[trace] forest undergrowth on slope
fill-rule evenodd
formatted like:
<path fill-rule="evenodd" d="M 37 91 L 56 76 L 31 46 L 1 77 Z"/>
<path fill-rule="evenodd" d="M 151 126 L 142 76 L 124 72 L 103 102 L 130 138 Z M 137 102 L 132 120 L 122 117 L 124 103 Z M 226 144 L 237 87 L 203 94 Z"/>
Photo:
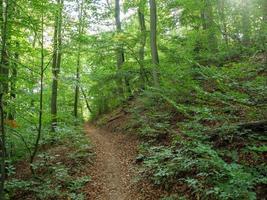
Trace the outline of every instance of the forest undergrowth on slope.
<path fill-rule="evenodd" d="M 113 131 L 126 132 L 139 135 L 143 142 L 140 146 L 137 161 L 141 167 L 140 175 L 145 177 L 171 194 L 167 199 L 182 199 L 181 193 L 185 199 L 265 199 L 266 192 L 266 105 L 262 104 L 266 91 L 264 87 L 266 76 L 261 67 L 251 63 L 243 63 L 236 66 L 217 68 L 197 68 L 193 71 L 179 70 L 175 76 L 179 73 L 180 78 L 175 84 L 178 89 L 168 94 L 169 88 L 165 88 L 164 92 L 153 89 L 137 94 L 135 98 L 98 121 L 99 125 L 106 126 Z M 192 76 L 189 79 L 190 72 Z"/>

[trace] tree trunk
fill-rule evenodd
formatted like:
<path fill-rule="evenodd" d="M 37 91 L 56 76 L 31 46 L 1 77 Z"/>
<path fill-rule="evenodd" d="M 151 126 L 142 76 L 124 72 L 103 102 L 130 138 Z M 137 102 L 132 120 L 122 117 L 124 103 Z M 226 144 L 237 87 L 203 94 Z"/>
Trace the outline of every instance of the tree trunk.
<path fill-rule="evenodd" d="M 118 81 L 119 93 L 122 97 L 124 94 L 123 81 L 123 77 L 124 79 L 126 87 L 126 91 L 129 93 L 131 93 L 130 85 L 129 80 L 126 76 L 122 74 L 122 66 L 125 61 L 125 57 L 124 53 L 123 44 L 122 45 L 120 41 L 117 47 L 117 59 Z M 116 28 L 117 34 L 123 33 L 122 32 L 121 22 L 120 15 L 120 0 L 115 0 L 115 16 Z"/>
<path fill-rule="evenodd" d="M 11 83 L 10 88 L 10 96 L 11 100 L 15 100 L 16 96 L 16 89 L 17 73 L 17 63 L 19 63 L 19 55 L 18 51 L 19 47 L 19 42 L 16 42 L 16 50 L 17 50 L 14 56 L 14 58 L 15 62 L 12 65 Z M 15 118 L 15 112 L 16 111 L 12 110 L 8 113 L 8 119 L 10 120 L 14 120 Z"/>
<path fill-rule="evenodd" d="M 0 127 L 1 133 L 0 146 L 1 150 L 0 148 L 1 164 L 1 171 L 0 193 L 0 200 L 4 199 L 4 186 L 6 173 L 5 172 L 5 160 L 6 156 L 5 145 L 6 147 L 5 139 L 5 135 L 4 118 L 4 114 L 3 97 L 3 93 L 1 93 L 0 96 Z"/>
<path fill-rule="evenodd" d="M 152 57 L 153 73 L 153 78 L 154 86 L 157 87 L 159 86 L 159 74 L 158 70 L 159 62 L 158 50 L 157 41 L 157 10 L 156 1 L 154 0 L 149 0 L 150 6 L 150 37 L 151 53 Z"/>
<path fill-rule="evenodd" d="M 144 8 L 143 8 L 140 6 L 139 5 L 138 12 L 139 22 L 140 28 L 140 32 L 141 34 L 140 41 L 139 58 L 140 62 L 140 75 L 141 85 L 141 89 L 144 89 L 146 84 L 145 79 L 146 81 L 145 77 L 144 62 L 145 54 L 146 36 L 146 27 L 145 23 Z"/>
<path fill-rule="evenodd" d="M 2 22 L 1 33 L 2 47 L 1 51 L 0 80 L 1 80 L 0 84 L 0 128 L 1 132 L 0 145 L 0 153 L 1 159 L 0 168 L 1 172 L 0 189 L 0 200 L 4 200 L 4 187 L 6 176 L 5 168 L 6 152 L 6 140 L 4 122 L 4 96 L 7 92 L 8 88 L 8 67 L 7 46 L 7 30 L 8 18 L 7 20 L 8 12 L 8 5 L 9 7 L 7 0 L 2 0 Z"/>
<path fill-rule="evenodd" d="M 44 15 L 42 10 L 42 23 L 41 28 L 42 26 L 41 35 L 41 56 L 40 75 L 40 86 L 39 103 L 39 107 L 38 126 L 37 135 L 36 139 L 33 152 L 30 158 L 31 167 L 30 167 L 32 174 L 34 174 L 34 170 L 32 167 L 35 157 L 38 151 L 39 146 L 39 142 L 41 138 L 42 132 L 42 124 L 43 106 L 43 92 L 44 74 Z"/>
<path fill-rule="evenodd" d="M 3 79 L 2 86 L 3 86 L 2 88 L 4 93 L 8 93 L 8 84 L 9 66 L 9 62 L 7 49 L 8 39 L 8 18 L 8 13 L 9 5 L 7 0 L 2 0 L 2 31 L 1 36 L 2 41 L 1 58 L 1 71 L 2 75 L 1 79 Z"/>
<path fill-rule="evenodd" d="M 80 38 L 78 41 L 77 56 L 76 77 L 75 91 L 74 108 L 74 117 L 76 118 L 78 117 L 78 113 L 79 97 L 79 92 L 80 74 L 80 62 L 81 64 L 80 57 L 81 45 Z M 83 10 L 84 2 L 82 1 L 81 5 L 79 7 L 79 17 L 78 32 L 79 37 L 82 33 L 83 35 Z"/>
<path fill-rule="evenodd" d="M 221 21 L 221 25 L 222 29 L 221 27 L 223 33 L 222 34 L 226 45 L 228 46 L 229 42 L 228 32 L 226 20 L 225 13 L 225 0 L 219 0 L 218 2 L 219 6 L 218 4 L 219 10 L 218 8 L 219 12 L 219 13 Z"/>
<path fill-rule="evenodd" d="M 93 112 L 89 104 L 87 96 L 85 92 L 81 86 L 80 87 L 81 91 L 84 97 L 88 111 L 91 113 Z"/>
<path fill-rule="evenodd" d="M 57 106 L 58 86 L 58 81 L 60 68 L 61 62 L 61 49 L 62 39 L 61 35 L 62 23 L 62 14 L 63 4 L 63 0 L 57 0 L 58 10 L 55 19 L 54 41 L 54 52 L 53 57 L 52 72 L 53 76 L 52 85 L 51 106 L 51 127 L 53 132 L 55 131 L 57 124 Z"/>
<path fill-rule="evenodd" d="M 80 50 L 78 49 L 77 57 L 77 61 L 76 76 L 75 90 L 74 109 L 74 117 L 77 118 L 78 118 L 78 113 L 79 97 L 79 91 L 80 75 Z"/>
<path fill-rule="evenodd" d="M 204 9 L 203 13 L 204 27 L 203 27 L 207 32 L 208 46 L 208 50 L 211 52 L 216 52 L 218 47 L 218 43 L 216 35 L 216 26 L 214 22 L 213 9 L 212 3 L 211 0 L 204 0 Z"/>
<path fill-rule="evenodd" d="M 37 34 L 38 33 L 34 32 L 33 40 L 32 44 L 32 48 L 35 49 L 37 38 Z M 34 108 L 35 100 L 34 98 L 31 98 L 31 100 L 30 104 L 32 108 Z M 29 72 L 31 73 L 31 77 L 34 77 L 34 72 L 33 71 Z M 34 89 L 32 86 L 31 90 L 32 94 L 34 93 Z M 31 62 L 34 63 L 35 62 L 34 59 L 35 61 L 34 57 L 32 60 L 31 58 Z"/>
<path fill-rule="evenodd" d="M 250 40 L 250 30 L 251 26 L 250 21 L 250 16 L 249 1 L 247 0 L 242 0 L 242 30 L 243 37 L 242 38 L 242 42 L 246 47 L 249 44 Z"/>
<path fill-rule="evenodd" d="M 267 68 L 267 1 L 265 0 L 263 0 L 263 4 L 262 9 L 263 14 L 262 29 L 263 40 L 261 41 L 263 41 L 264 49 L 264 55 L 265 59 L 264 64 L 266 70 Z"/>

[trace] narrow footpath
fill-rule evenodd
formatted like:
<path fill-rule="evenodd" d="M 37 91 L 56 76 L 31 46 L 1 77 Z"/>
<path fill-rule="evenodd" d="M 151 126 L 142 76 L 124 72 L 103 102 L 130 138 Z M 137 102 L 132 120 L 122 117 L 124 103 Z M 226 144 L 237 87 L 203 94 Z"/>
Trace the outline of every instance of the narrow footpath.
<path fill-rule="evenodd" d="M 86 187 L 87 199 L 90 200 L 133 200 L 144 199 L 138 191 L 135 185 L 135 179 L 137 174 L 135 169 L 134 162 L 137 151 L 138 142 L 136 138 L 127 135 L 109 132 L 105 130 L 99 129 L 90 124 L 86 124 L 85 127 L 86 133 L 94 146 L 94 150 L 96 154 L 96 158 L 94 164 L 89 170 L 92 180 Z"/>

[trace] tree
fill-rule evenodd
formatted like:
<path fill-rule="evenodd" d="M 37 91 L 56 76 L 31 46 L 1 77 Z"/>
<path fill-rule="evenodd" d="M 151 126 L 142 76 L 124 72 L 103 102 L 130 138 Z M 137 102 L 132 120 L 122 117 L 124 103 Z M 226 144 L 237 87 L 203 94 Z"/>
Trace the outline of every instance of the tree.
<path fill-rule="evenodd" d="M 249 1 L 247 0 L 242 0 L 242 6 L 241 4 L 242 8 L 241 12 L 242 18 L 242 42 L 245 46 L 249 44 L 250 38 L 250 32 L 251 28 L 250 25 L 251 27 L 250 20 L 250 16 Z"/>
<path fill-rule="evenodd" d="M 122 71 L 121 69 L 123 64 L 125 60 L 124 53 L 123 45 L 119 42 L 119 43 L 117 47 L 117 60 L 118 78 L 119 92 L 122 96 L 124 92 L 123 89 Z M 120 0 L 115 0 L 115 16 L 116 30 L 117 34 L 121 34 L 122 32 L 121 22 L 120 15 Z"/>
<path fill-rule="evenodd" d="M 146 41 L 146 26 L 145 22 L 144 7 L 145 7 L 143 2 L 140 2 L 138 8 L 138 15 L 140 30 L 140 43 L 139 56 L 140 70 L 141 84 L 141 88 L 143 89 L 145 88 L 146 80 L 145 75 L 146 77 L 144 66 L 145 51 Z"/>
<path fill-rule="evenodd" d="M 9 64 L 7 50 L 8 27 L 8 16 L 9 4 L 7 0 L 2 0 L 1 9 L 2 7 L 2 17 L 1 38 L 2 42 L 1 55 L 0 78 L 1 82 L 0 89 L 0 121 L 1 137 L 0 142 L 1 150 L 0 155 L 1 153 L 1 170 L 0 195 L 0 199 L 4 199 L 4 187 L 6 175 L 5 169 L 6 153 L 6 140 L 5 129 L 4 120 L 5 116 L 4 111 L 5 113 L 4 104 L 5 106 L 4 97 L 8 91 L 8 70 Z"/>
<path fill-rule="evenodd" d="M 219 0 L 218 3 L 218 11 L 220 16 L 221 26 L 222 34 L 225 41 L 225 43 L 228 47 L 229 41 L 229 39 L 228 32 L 226 19 L 225 8 L 225 4 L 226 4 L 225 0 Z"/>
<path fill-rule="evenodd" d="M 75 91 L 74 108 L 74 115 L 77 119 L 78 115 L 79 94 L 80 82 L 80 77 L 81 59 L 81 42 L 79 37 L 83 34 L 83 28 L 84 30 L 83 23 L 84 18 L 83 20 L 84 5 L 84 1 L 82 0 L 82 3 L 78 2 L 79 12 L 78 32 L 77 51 L 77 57 L 76 78 Z"/>
<path fill-rule="evenodd" d="M 37 135 L 34 146 L 34 148 L 33 152 L 30 156 L 30 164 L 31 162 L 30 168 L 33 175 L 35 173 L 33 168 L 32 165 L 36 156 L 37 152 L 38 152 L 39 144 L 41 137 L 42 133 L 42 129 L 43 111 L 43 96 L 44 78 L 44 69 L 45 71 L 44 64 L 44 12 L 42 7 L 41 14 L 41 39 L 40 43 L 41 47 L 40 70 L 40 85 L 39 104 L 38 123 Z M 43 7 L 43 4 L 42 5 Z"/>
<path fill-rule="evenodd" d="M 153 69 L 153 78 L 154 86 L 157 87 L 159 86 L 159 76 L 158 72 L 159 58 L 158 54 L 157 37 L 157 10 L 156 1 L 154 0 L 149 0 L 150 6 L 150 40 L 151 50 Z"/>
<path fill-rule="evenodd" d="M 210 0 L 204 0 L 203 16 L 202 21 L 203 19 L 203 29 L 207 31 L 207 40 L 208 38 L 207 45 L 208 47 L 210 52 L 214 52 L 217 51 L 218 45 L 216 34 L 216 26 L 214 22 L 213 8 L 212 1 Z"/>
<path fill-rule="evenodd" d="M 12 62 L 12 66 L 11 71 L 12 69 L 11 77 L 10 92 L 10 96 L 11 100 L 14 100 L 16 97 L 16 89 L 17 75 L 17 71 L 19 60 L 19 52 L 18 54 L 19 47 L 19 43 L 20 42 L 16 41 L 16 51 L 14 55 L 14 62 Z M 8 118 L 9 120 L 13 120 L 15 119 L 14 112 L 16 111 L 12 110 L 8 113 Z"/>
<path fill-rule="evenodd" d="M 263 0 L 262 7 L 263 18 L 262 23 L 262 28 L 263 42 L 264 48 L 263 46 L 264 51 L 264 55 L 265 59 L 264 63 L 265 65 L 265 69 L 267 69 L 267 1 Z"/>
<path fill-rule="evenodd" d="M 55 18 L 54 38 L 54 47 L 52 69 L 53 78 L 52 81 L 52 86 L 51 105 L 51 121 L 52 131 L 54 132 L 57 125 L 57 107 L 58 87 L 58 83 L 60 68 L 61 63 L 62 45 L 62 14 L 63 4 L 63 0 L 57 0 L 57 6 L 58 6 Z"/>

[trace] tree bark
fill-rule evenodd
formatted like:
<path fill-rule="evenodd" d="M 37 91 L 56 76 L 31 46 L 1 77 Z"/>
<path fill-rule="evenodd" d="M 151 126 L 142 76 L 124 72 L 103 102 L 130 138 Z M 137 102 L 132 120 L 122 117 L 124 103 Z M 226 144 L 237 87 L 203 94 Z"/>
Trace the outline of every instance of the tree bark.
<path fill-rule="evenodd" d="M 249 44 L 250 40 L 250 30 L 251 26 L 250 21 L 250 16 L 249 1 L 247 0 L 242 0 L 242 30 L 243 37 L 242 38 L 242 42 L 246 47 Z"/>
<path fill-rule="evenodd" d="M 37 33 L 35 31 L 34 33 L 32 45 L 32 48 L 35 49 L 37 37 Z M 35 99 L 33 98 L 32 97 L 30 104 L 33 109 L 35 103 Z M 34 77 L 34 73 L 35 72 L 31 71 L 31 76 Z M 34 63 L 35 61 L 34 57 L 32 60 L 31 58 L 31 62 Z M 32 86 L 31 91 L 33 93 L 34 93 L 34 89 Z"/>
<path fill-rule="evenodd" d="M 41 139 L 42 131 L 42 125 L 43 107 L 43 92 L 44 74 L 44 15 L 42 10 L 42 16 L 41 18 L 42 22 L 41 28 L 42 26 L 41 35 L 41 56 L 40 75 L 40 85 L 39 104 L 39 111 L 38 122 L 38 126 L 37 135 L 33 151 L 30 158 L 30 163 L 33 164 L 35 158 L 38 151 L 40 139 Z M 32 165 L 30 165 L 31 166 L 30 168 L 33 175 L 34 173 L 34 168 L 33 170 Z"/>
<path fill-rule="evenodd" d="M 74 109 L 74 117 L 77 118 L 78 118 L 78 113 L 79 97 L 79 91 L 80 75 L 80 50 L 78 50 L 79 52 L 77 54 L 77 61 L 76 76 L 75 90 Z"/>
<path fill-rule="evenodd" d="M 0 96 L 0 128 L 1 132 L 0 147 L 1 148 L 0 151 L 1 161 L 0 165 L 1 165 L 0 169 L 1 171 L 0 193 L 0 200 L 4 200 L 4 187 L 6 175 L 5 170 L 5 165 L 6 153 L 5 148 L 6 144 L 5 137 L 4 117 L 4 113 L 3 98 L 4 93 L 1 93 Z"/>
<path fill-rule="evenodd" d="M 153 70 L 153 78 L 154 86 L 157 87 L 159 86 L 159 74 L 158 70 L 159 62 L 158 50 L 157 41 L 157 10 L 156 1 L 154 0 L 149 0 L 150 6 L 150 39 L 151 51 Z"/>
<path fill-rule="evenodd" d="M 120 41 L 117 48 L 117 60 L 118 80 L 119 94 L 123 96 L 124 96 L 123 80 L 123 78 L 126 86 L 126 91 L 129 93 L 131 93 L 130 84 L 128 77 L 122 74 L 122 65 L 124 64 L 125 60 L 124 50 L 123 45 Z M 121 22 L 120 11 L 120 0 L 115 0 L 115 14 L 116 30 L 117 34 L 123 33 L 122 32 Z"/>
<path fill-rule="evenodd" d="M 219 13 L 221 21 L 222 32 L 223 32 L 222 34 L 226 45 L 228 46 L 229 42 L 228 32 L 226 20 L 225 11 L 225 0 L 219 0 L 218 2 L 219 6 L 218 4 L 219 9 Z"/>
<path fill-rule="evenodd" d="M 93 112 L 89 104 L 87 96 L 85 92 L 81 86 L 80 87 L 81 91 L 84 97 L 88 111 L 91 113 Z"/>
<path fill-rule="evenodd" d="M 139 57 L 140 69 L 140 75 L 141 85 L 141 89 L 144 89 L 146 84 L 145 80 L 145 75 L 144 62 L 145 54 L 146 36 L 146 27 L 145 22 L 144 9 L 140 4 L 138 10 L 138 14 L 140 29 L 140 34 L 141 32 L 140 41 Z"/>
<path fill-rule="evenodd" d="M 6 176 L 5 168 L 6 152 L 6 139 L 4 121 L 5 114 L 4 113 L 4 95 L 7 93 L 8 89 L 8 66 L 7 43 L 7 39 L 8 11 L 8 1 L 6 0 L 2 0 L 1 4 L 2 6 L 2 19 L 1 36 L 2 42 L 0 70 L 0 81 L 1 79 L 0 86 L 0 128 L 1 132 L 0 145 L 0 154 L 1 158 L 0 169 L 1 173 L 0 188 L 0 200 L 3 200 L 5 195 L 4 192 L 4 188 Z"/>
<path fill-rule="evenodd" d="M 80 38 L 78 41 L 77 56 L 76 77 L 75 91 L 74 108 L 74 117 L 76 118 L 78 117 L 78 113 L 79 97 L 79 92 L 80 74 L 80 67 L 81 69 L 80 63 L 81 63 L 80 59 L 81 55 L 80 50 L 81 52 L 81 45 Z M 82 1 L 80 6 L 79 7 L 79 15 L 78 32 L 79 37 L 82 33 L 83 35 L 83 11 L 84 1 Z"/>
<path fill-rule="evenodd" d="M 1 71 L 2 75 L 1 79 L 3 80 L 2 85 L 3 83 L 2 88 L 4 93 L 8 93 L 8 83 L 9 67 L 9 63 L 7 46 L 8 42 L 8 21 L 8 11 L 9 7 L 8 0 L 2 0 L 2 33 L 1 37 L 2 41 L 1 58 Z"/>
<path fill-rule="evenodd" d="M 267 1 L 265 0 L 263 0 L 262 10 L 263 14 L 262 28 L 263 42 L 264 48 L 263 46 L 264 50 L 264 59 L 265 57 L 264 65 L 266 70 L 267 68 Z"/>
<path fill-rule="evenodd" d="M 15 62 L 12 65 L 11 81 L 10 90 L 10 96 L 11 100 L 15 100 L 16 96 L 16 89 L 17 73 L 17 63 L 19 63 L 19 55 L 18 51 L 19 47 L 19 43 L 17 40 L 16 45 L 16 51 L 14 57 Z M 14 120 L 15 118 L 15 112 L 16 111 L 12 110 L 8 113 L 8 119 L 10 120 Z"/>
<path fill-rule="evenodd" d="M 61 35 L 62 23 L 62 14 L 63 4 L 63 0 L 57 0 L 58 10 L 55 19 L 54 41 L 54 50 L 53 57 L 52 72 L 53 76 L 52 85 L 51 106 L 51 129 L 54 133 L 57 126 L 57 106 L 58 86 L 58 81 L 61 63 L 61 53 L 62 39 Z"/>
<path fill-rule="evenodd" d="M 214 22 L 213 7 L 211 0 L 204 0 L 204 4 L 203 19 L 204 20 L 203 25 L 204 23 L 203 29 L 207 31 L 208 47 L 209 51 L 214 53 L 215 52 L 216 52 L 218 47 L 218 43 L 216 35 L 216 26 Z"/>

